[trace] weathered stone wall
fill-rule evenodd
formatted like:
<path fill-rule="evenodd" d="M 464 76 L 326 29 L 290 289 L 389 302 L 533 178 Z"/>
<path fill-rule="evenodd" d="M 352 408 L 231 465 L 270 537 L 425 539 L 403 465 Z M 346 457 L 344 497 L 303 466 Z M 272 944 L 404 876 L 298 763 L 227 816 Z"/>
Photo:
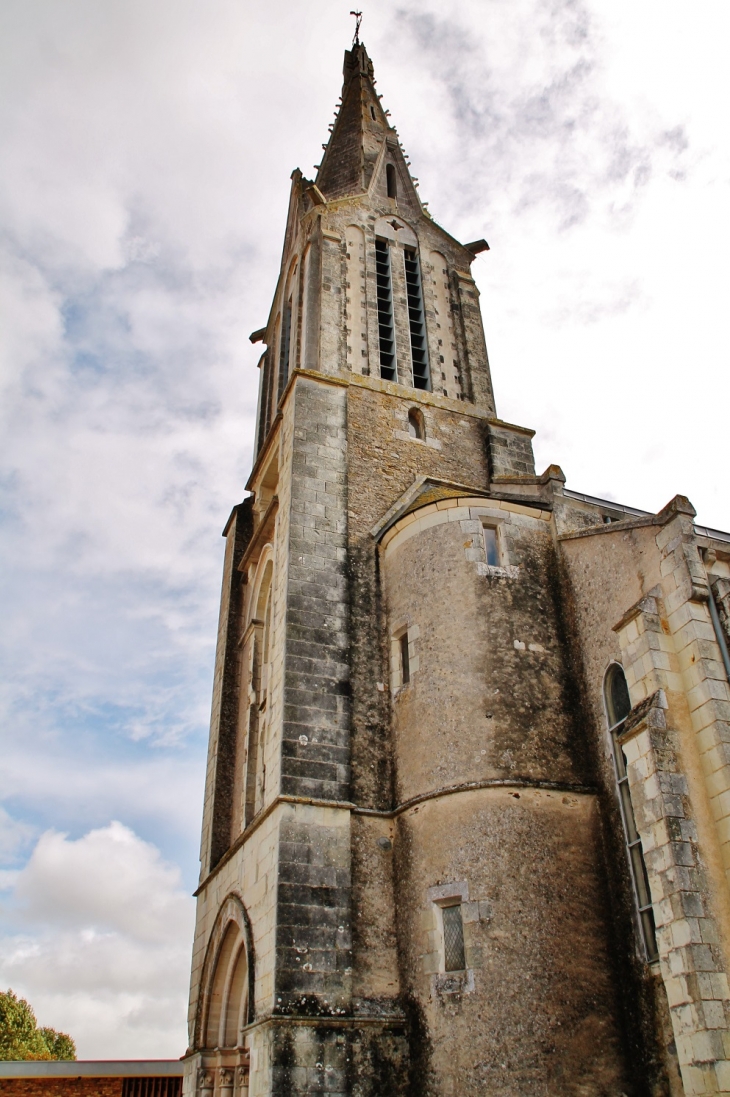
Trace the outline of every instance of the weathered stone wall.
<path fill-rule="evenodd" d="M 395 824 L 393 818 L 352 814 L 352 974 L 353 1009 L 360 1013 L 370 1011 L 376 1013 L 396 1008 L 401 989 L 396 930 L 396 904 L 394 870 L 392 851 Z"/>
<path fill-rule="evenodd" d="M 587 777 L 584 739 L 573 718 L 558 619 L 553 545 L 548 512 L 484 500 L 461 498 L 441 501 L 414 512 L 390 530 L 383 561 L 390 636 L 407 625 L 410 639 L 415 634 L 410 683 L 397 689 L 391 677 L 397 800 L 401 802 L 428 791 L 466 782 L 500 778 L 582 783 Z M 487 567 L 482 524 L 497 524 L 502 556 L 501 567 Z"/>
<path fill-rule="evenodd" d="M 350 656 L 352 672 L 352 797 L 359 805 L 388 810 L 393 804 L 392 773 L 390 762 L 389 648 L 377 546 L 371 531 L 387 511 L 420 475 L 487 487 L 486 422 L 484 416 L 453 401 L 427 394 L 411 393 L 404 400 L 395 386 L 371 380 L 348 388 L 348 554 L 350 610 Z M 424 442 L 408 435 L 408 409 L 416 406 L 424 414 L 426 435 Z"/>
<path fill-rule="evenodd" d="M 346 389 L 298 377 L 294 394 L 294 428 L 291 485 L 291 520 L 288 548 L 288 582 L 286 609 L 284 724 L 280 792 L 287 794 L 331 800 L 349 800 L 349 687 L 346 565 L 347 486 L 346 481 Z"/>
<path fill-rule="evenodd" d="M 590 745 L 602 808 L 606 861 L 614 923 L 616 963 L 632 1062 L 652 1086 L 671 1086 L 672 1094 L 681 1094 L 668 1002 L 658 968 L 648 966 L 643 953 L 619 803 L 603 690 L 605 674 L 612 661 L 621 662 L 621 646 L 612 627 L 644 591 L 659 579 L 659 560 L 654 539 L 656 531 L 650 526 L 623 527 L 615 524 L 604 525 L 594 510 L 594 524 L 585 535 L 560 537 L 560 558 L 573 659 L 581 682 L 587 740 Z M 580 529 L 589 523 L 584 508 L 564 499 L 559 514 L 559 530 Z"/>
<path fill-rule="evenodd" d="M 533 432 L 521 428 L 504 425 L 490 424 L 488 437 L 490 474 L 492 480 L 497 481 L 501 478 L 509 478 L 535 476 L 535 469 L 532 442 Z"/>
<path fill-rule="evenodd" d="M 600 872 L 600 842 L 593 796 L 515 787 L 467 792 L 431 800 L 410 809 L 398 819 L 394 856 L 397 864 L 399 923 L 403 976 L 427 1035 L 421 1048 L 418 1094 L 429 1095 L 574 1095 L 633 1092 L 631 1080 L 625 1075 L 619 1009 L 610 954 L 605 885 Z M 464 917 L 468 975 L 461 982 L 441 976 L 430 957 L 435 927 L 429 889 L 446 882 L 459 882 L 465 887 Z"/>

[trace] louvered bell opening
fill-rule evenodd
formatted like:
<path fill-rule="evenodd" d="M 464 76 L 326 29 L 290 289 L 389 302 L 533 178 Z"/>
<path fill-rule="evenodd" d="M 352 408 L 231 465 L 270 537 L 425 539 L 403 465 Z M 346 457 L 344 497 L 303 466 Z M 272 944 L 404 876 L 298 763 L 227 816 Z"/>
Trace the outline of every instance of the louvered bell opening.
<path fill-rule="evenodd" d="M 405 268 L 411 351 L 414 387 L 423 390 L 430 390 L 430 377 L 424 315 L 420 266 L 415 252 L 405 251 Z"/>
<path fill-rule="evenodd" d="M 395 346 L 393 320 L 391 271 L 390 262 L 390 254 L 388 246 L 384 241 L 376 240 L 376 279 L 379 337 L 380 374 L 383 379 L 393 381 L 398 380 L 395 360 Z"/>

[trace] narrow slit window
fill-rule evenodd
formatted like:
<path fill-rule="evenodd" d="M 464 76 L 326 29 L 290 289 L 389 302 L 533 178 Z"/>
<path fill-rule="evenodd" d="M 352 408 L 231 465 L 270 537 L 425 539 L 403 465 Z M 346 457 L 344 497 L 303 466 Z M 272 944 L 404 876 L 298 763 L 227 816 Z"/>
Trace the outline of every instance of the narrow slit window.
<path fill-rule="evenodd" d="M 419 409 L 411 409 L 408 413 L 408 432 L 411 437 L 421 440 L 425 440 L 425 429 L 423 416 Z"/>
<path fill-rule="evenodd" d="M 289 367 L 291 332 L 292 308 L 292 302 L 290 298 L 287 304 L 284 311 L 281 333 L 280 346 L 279 369 L 277 403 L 282 397 L 288 379 Z"/>
<path fill-rule="evenodd" d="M 486 555 L 486 559 L 488 566 L 499 566 L 499 554 L 497 536 L 497 532 L 495 528 L 485 526 L 483 530 Z"/>
<path fill-rule="evenodd" d="M 412 250 L 405 250 L 405 268 L 412 362 L 414 387 L 418 389 L 431 390 L 426 328 L 424 312 L 420 264 L 417 253 Z"/>
<path fill-rule="evenodd" d="M 392 294 L 391 259 L 389 246 L 384 240 L 376 239 L 376 271 L 380 361 L 380 378 L 391 381 L 397 381 Z"/>
<path fill-rule="evenodd" d="M 406 631 L 400 638 L 401 674 L 403 684 L 407 684 L 410 680 L 410 672 L 409 649 L 408 633 Z"/>
<path fill-rule="evenodd" d="M 386 174 L 387 194 L 390 199 L 397 199 L 397 180 L 395 168 L 393 164 L 386 164 Z"/>
<path fill-rule="evenodd" d="M 261 370 L 261 381 L 260 412 L 258 438 L 258 452 L 262 449 L 268 435 L 271 422 L 271 408 L 272 370 L 271 354 L 267 351 L 262 359 Z"/>
<path fill-rule="evenodd" d="M 655 922 L 647 872 L 640 837 L 637 830 L 631 798 L 625 757 L 618 738 L 623 730 L 627 718 L 631 710 L 631 702 L 623 668 L 617 664 L 612 664 L 607 673 L 604 683 L 604 694 L 612 744 L 619 798 L 632 879 L 647 960 L 656 960 L 658 955 Z"/>
<path fill-rule="evenodd" d="M 464 971 L 466 967 L 465 956 L 462 911 L 461 904 L 442 907 L 442 914 L 444 949 L 444 972 Z"/>

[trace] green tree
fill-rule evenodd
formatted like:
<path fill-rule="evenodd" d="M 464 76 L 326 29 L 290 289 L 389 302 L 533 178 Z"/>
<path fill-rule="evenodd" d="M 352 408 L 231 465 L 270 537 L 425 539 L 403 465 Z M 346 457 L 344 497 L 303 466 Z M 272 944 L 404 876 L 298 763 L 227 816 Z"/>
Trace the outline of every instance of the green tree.
<path fill-rule="evenodd" d="M 56 1060 L 72 1061 L 76 1059 L 76 1051 L 75 1044 L 72 1038 L 68 1035 L 47 1027 L 43 1027 L 39 1031 L 50 1053 L 51 1059 Z"/>
<path fill-rule="evenodd" d="M 29 1003 L 9 989 L 6 993 L 0 992 L 0 1060 L 75 1060 L 76 1052 L 73 1040 L 67 1035 L 50 1028 L 38 1028 L 35 1014 Z"/>

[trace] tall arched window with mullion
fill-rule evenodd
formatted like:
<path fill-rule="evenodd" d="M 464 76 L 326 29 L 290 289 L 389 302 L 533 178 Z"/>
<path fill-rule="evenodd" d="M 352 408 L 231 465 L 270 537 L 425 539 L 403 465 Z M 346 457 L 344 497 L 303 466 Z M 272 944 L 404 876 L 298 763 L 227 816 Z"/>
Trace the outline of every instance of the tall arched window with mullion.
<path fill-rule="evenodd" d="M 625 757 L 620 741 L 620 737 L 631 709 L 628 687 L 623 669 L 619 664 L 613 663 L 608 669 L 604 681 L 604 698 L 610 733 L 622 817 L 634 891 L 639 917 L 643 942 L 646 958 L 650 961 L 656 960 L 658 956 L 654 915 L 646 867 L 640 837 L 637 830 L 631 798 Z"/>

